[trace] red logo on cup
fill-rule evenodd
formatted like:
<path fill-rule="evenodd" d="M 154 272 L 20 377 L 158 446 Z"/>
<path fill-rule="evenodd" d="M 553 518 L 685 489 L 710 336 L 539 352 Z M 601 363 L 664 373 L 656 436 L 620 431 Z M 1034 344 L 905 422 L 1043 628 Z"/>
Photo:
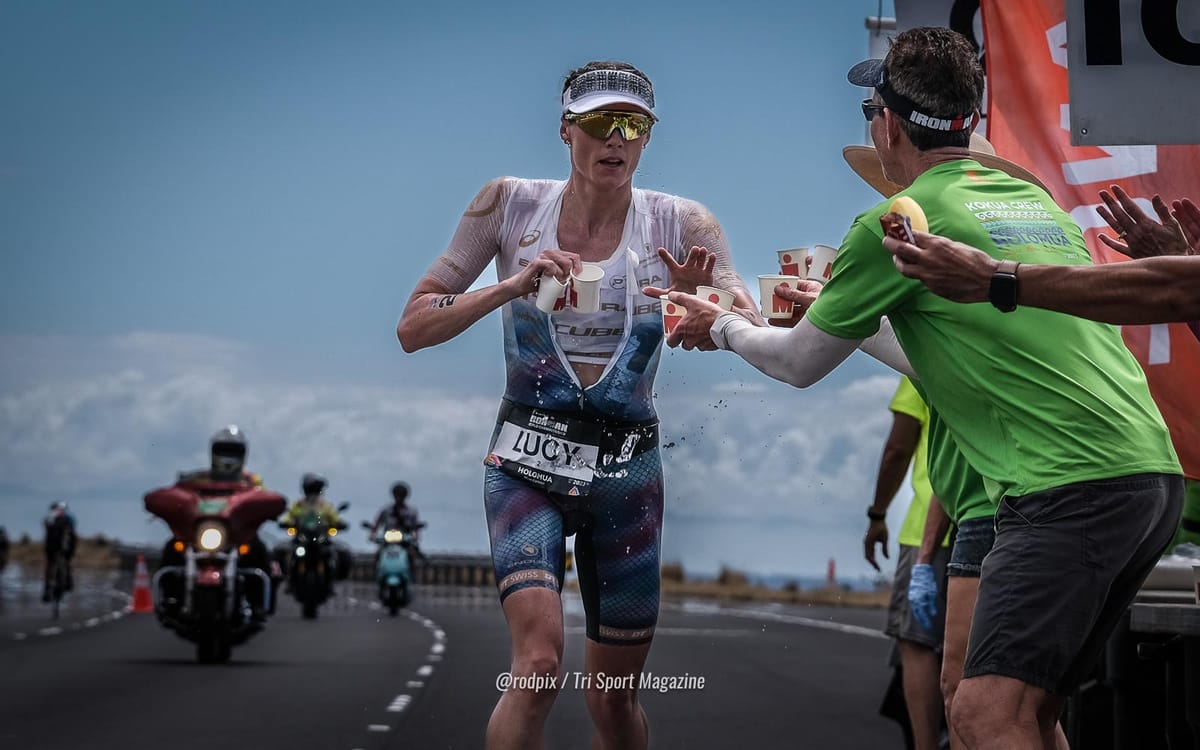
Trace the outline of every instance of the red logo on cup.
<path fill-rule="evenodd" d="M 664 331 L 669 334 L 673 331 L 684 315 L 685 310 L 676 304 L 669 302 L 663 302 L 663 319 Z"/>
<path fill-rule="evenodd" d="M 712 293 L 707 298 L 708 301 L 719 305 L 721 300 L 720 296 L 718 294 Z"/>
<path fill-rule="evenodd" d="M 789 313 L 793 312 L 793 305 L 792 301 L 784 299 L 776 294 L 772 294 L 772 313 Z"/>
<path fill-rule="evenodd" d="M 790 253 L 781 254 L 781 273 L 784 275 L 799 275 L 799 260 L 794 254 Z"/>

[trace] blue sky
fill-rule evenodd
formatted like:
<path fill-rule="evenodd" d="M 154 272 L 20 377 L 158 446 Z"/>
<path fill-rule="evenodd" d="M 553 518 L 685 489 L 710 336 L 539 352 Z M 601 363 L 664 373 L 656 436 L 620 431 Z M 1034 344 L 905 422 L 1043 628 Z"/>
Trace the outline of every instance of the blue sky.
<path fill-rule="evenodd" d="M 492 315 L 452 342 L 409 356 L 400 352 L 393 326 L 415 282 L 444 247 L 471 196 L 495 175 L 565 178 L 567 157 L 558 137 L 558 95 L 565 72 L 591 59 L 625 59 L 644 69 L 655 83 L 661 118 L 634 184 L 699 199 L 722 221 L 744 279 L 773 270 L 777 248 L 839 242 L 852 218 L 878 199 L 844 164 L 841 147 L 862 141 L 861 92 L 845 82 L 845 71 L 867 52 L 866 16 L 892 13 L 892 4 L 858 0 L 838 3 L 589 5 L 540 2 L 493 4 L 145 2 L 0 4 L 0 331 L 0 525 L 30 531 L 49 499 L 72 500 L 84 529 L 147 542 L 166 535 L 141 509 L 141 493 L 204 461 L 207 436 L 229 421 L 249 430 L 252 466 L 272 485 L 293 494 L 303 471 L 322 471 L 355 520 L 373 513 L 396 477 L 411 482 L 434 549 L 487 550 L 478 475 L 502 382 L 498 315 Z M 821 385 L 802 392 L 769 381 L 727 353 L 666 354 L 657 385 L 667 451 L 668 510 L 664 556 L 700 572 L 726 564 L 752 571 L 820 575 L 830 555 L 846 573 L 865 572 L 859 547 L 896 377 L 859 354 Z M 892 515 L 895 530 L 909 494 L 904 490 Z"/>

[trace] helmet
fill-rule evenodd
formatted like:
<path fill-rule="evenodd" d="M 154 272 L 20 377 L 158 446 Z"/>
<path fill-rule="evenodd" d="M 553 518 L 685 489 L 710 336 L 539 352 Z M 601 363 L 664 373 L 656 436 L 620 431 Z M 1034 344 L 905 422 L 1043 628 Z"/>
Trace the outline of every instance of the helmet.
<path fill-rule="evenodd" d="M 67 503 L 62 501 L 57 501 L 50 504 L 50 511 L 53 513 L 66 513 L 68 509 Z"/>
<path fill-rule="evenodd" d="M 212 466 L 214 472 L 226 474 L 233 474 L 241 471 L 244 465 L 247 452 L 247 442 L 243 431 L 235 425 L 231 425 L 214 434 L 210 441 Z"/>
<path fill-rule="evenodd" d="M 311 473 L 307 473 L 302 476 L 301 486 L 303 491 L 306 496 L 314 496 L 320 494 L 327 485 L 327 481 L 322 477 L 316 474 Z"/>
<path fill-rule="evenodd" d="M 408 484 L 402 481 L 392 484 L 391 491 L 394 499 L 399 502 L 404 500 L 410 495 L 410 488 Z"/>

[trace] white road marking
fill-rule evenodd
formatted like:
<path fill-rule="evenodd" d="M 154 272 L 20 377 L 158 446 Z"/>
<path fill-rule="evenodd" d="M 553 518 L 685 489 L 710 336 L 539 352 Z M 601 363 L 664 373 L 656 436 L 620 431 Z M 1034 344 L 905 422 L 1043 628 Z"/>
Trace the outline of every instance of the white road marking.
<path fill-rule="evenodd" d="M 419 680 L 409 680 L 406 684 L 406 688 L 420 688 L 424 686 L 424 682 Z"/>
<path fill-rule="evenodd" d="M 13 636 L 14 640 L 23 640 L 27 638 L 27 634 L 23 633 L 15 633 Z"/>
<path fill-rule="evenodd" d="M 748 619 L 766 620 L 811 627 L 856 635 L 885 639 L 890 638 L 879 629 L 846 624 L 800 616 L 761 610 L 749 610 L 730 608 L 719 608 L 715 611 L 710 611 L 688 606 L 686 601 L 681 609 L 694 612 L 705 611 L 704 613 Z"/>
<path fill-rule="evenodd" d="M 84 627 L 94 627 L 102 622 L 98 617 L 90 618 L 84 622 Z"/>
<path fill-rule="evenodd" d="M 440 641 L 445 640 L 446 637 L 444 631 L 440 630 L 436 630 L 433 635 L 436 640 Z"/>
<path fill-rule="evenodd" d="M 369 732 L 386 732 L 390 731 L 390 725 L 376 724 L 371 724 L 366 727 Z"/>
<path fill-rule="evenodd" d="M 39 630 L 37 635 L 44 636 L 51 636 L 61 634 L 64 630 L 60 627 L 48 627 Z"/>
<path fill-rule="evenodd" d="M 417 674 L 423 677 L 427 677 L 432 674 L 434 668 L 427 664 L 423 665 L 417 669 Z"/>
<path fill-rule="evenodd" d="M 434 654 L 440 654 L 444 652 L 445 648 L 445 643 L 439 642 L 432 645 L 430 652 Z"/>
<path fill-rule="evenodd" d="M 432 662 L 438 662 L 442 661 L 442 656 L 438 654 L 431 654 L 427 656 L 427 661 Z"/>

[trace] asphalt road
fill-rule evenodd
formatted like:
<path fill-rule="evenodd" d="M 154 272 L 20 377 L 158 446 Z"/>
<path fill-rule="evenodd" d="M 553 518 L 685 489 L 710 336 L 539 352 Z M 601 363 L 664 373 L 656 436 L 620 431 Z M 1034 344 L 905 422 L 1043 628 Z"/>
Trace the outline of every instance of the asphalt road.
<path fill-rule="evenodd" d="M 54 633 L 0 627 L 0 748 L 95 749 L 327 748 L 334 750 L 481 748 L 485 723 L 497 698 L 496 679 L 508 666 L 508 640 L 501 613 L 490 591 L 420 591 L 411 611 L 390 619 L 371 600 L 369 590 L 344 588 L 315 621 L 303 621 L 294 605 L 281 598 L 280 611 L 264 632 L 235 650 L 230 665 L 195 665 L 193 646 L 159 627 L 152 615 L 130 614 L 118 618 L 91 613 L 73 621 L 66 610 Z M 876 712 L 890 675 L 886 663 L 890 643 L 878 634 L 882 611 L 786 607 L 724 608 L 698 603 L 665 603 L 647 669 L 659 676 L 703 676 L 704 689 L 642 693 L 654 748 L 903 748 L 899 728 Z M 589 748 L 590 725 L 581 691 L 568 684 L 559 696 L 547 728 L 547 748 Z M 567 599 L 567 673 L 582 669 L 583 618 L 577 599 Z M 0 612 L 0 626 L 15 612 Z"/>

